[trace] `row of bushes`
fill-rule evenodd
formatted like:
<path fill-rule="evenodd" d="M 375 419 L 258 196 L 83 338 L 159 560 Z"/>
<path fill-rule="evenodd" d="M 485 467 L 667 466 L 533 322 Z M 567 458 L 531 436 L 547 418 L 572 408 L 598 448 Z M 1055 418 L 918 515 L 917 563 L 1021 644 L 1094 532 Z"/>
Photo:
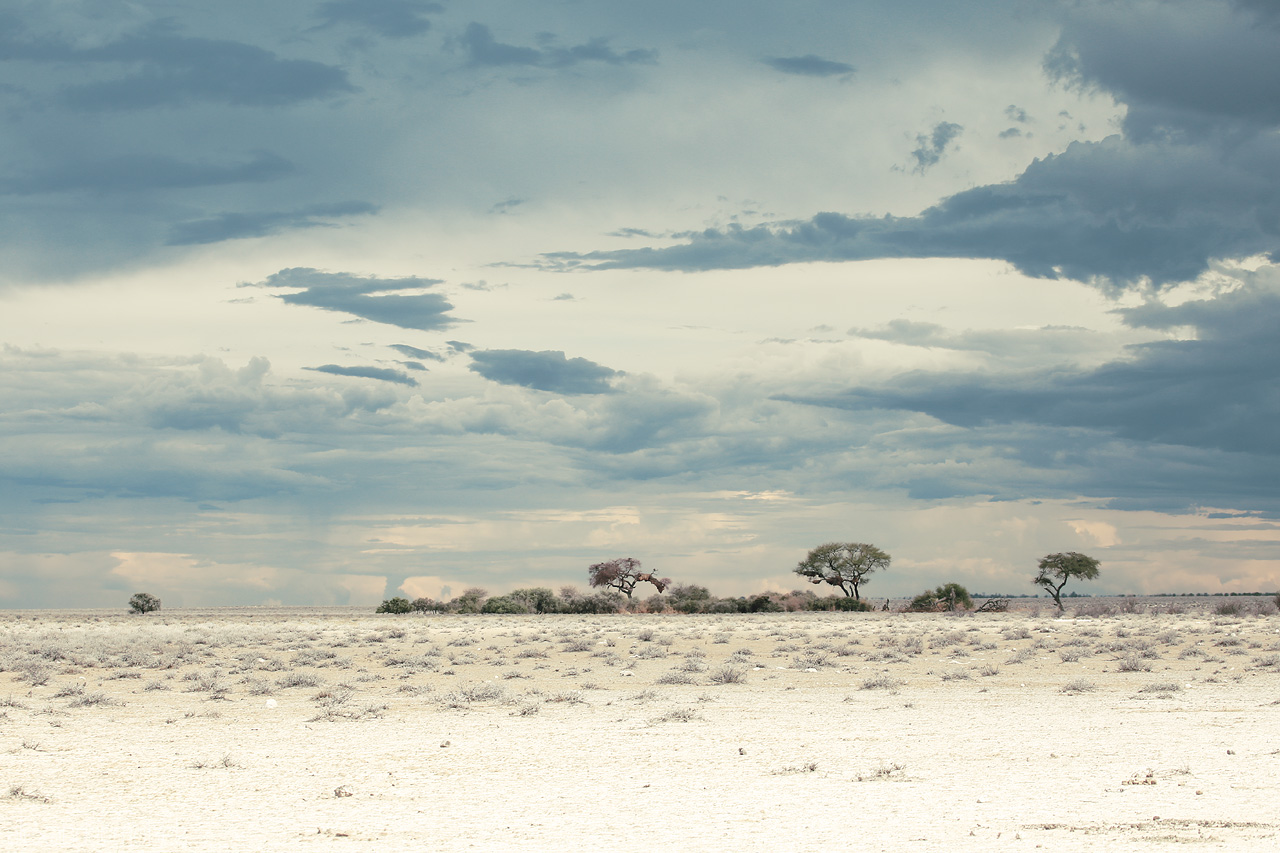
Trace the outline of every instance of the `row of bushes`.
<path fill-rule="evenodd" d="M 380 613 L 475 613 L 530 614 L 552 613 L 589 614 L 628 612 L 637 613 L 739 613 L 801 611 L 868 611 L 873 608 L 865 601 L 841 596 L 820 597 L 808 591 L 798 590 L 787 593 L 764 593 L 751 596 L 722 598 L 714 597 L 705 586 L 675 584 L 664 593 L 645 598 L 628 598 L 614 591 L 584 594 L 573 587 L 563 587 L 558 594 L 544 587 L 519 589 L 505 595 L 489 596 L 486 590 L 472 587 L 450 601 L 439 601 L 426 597 L 413 600 L 397 597 L 386 600 L 376 609 Z"/>

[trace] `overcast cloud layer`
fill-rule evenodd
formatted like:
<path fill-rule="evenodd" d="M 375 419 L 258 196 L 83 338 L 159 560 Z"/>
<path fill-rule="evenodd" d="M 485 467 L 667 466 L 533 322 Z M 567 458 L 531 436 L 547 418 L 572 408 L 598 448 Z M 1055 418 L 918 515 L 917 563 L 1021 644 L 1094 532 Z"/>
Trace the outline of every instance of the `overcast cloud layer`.
<path fill-rule="evenodd" d="M 446 596 L 470 587 L 583 584 L 587 564 L 630 554 L 662 574 L 732 594 L 797 586 L 790 570 L 808 548 L 828 540 L 874 541 L 895 559 L 867 593 L 901 596 L 949 580 L 979 591 L 1030 592 L 1036 559 L 1051 551 L 1084 550 L 1104 562 L 1094 592 L 1269 590 L 1280 587 L 1280 385 L 1280 18 L 1259 2 L 978 2 L 441 3 L 407 0 L 224 3 L 194 11 L 159 3 L 82 2 L 0 6 L 0 607 L 119 606 L 142 588 L 171 604 L 373 603 L 390 594 Z"/>

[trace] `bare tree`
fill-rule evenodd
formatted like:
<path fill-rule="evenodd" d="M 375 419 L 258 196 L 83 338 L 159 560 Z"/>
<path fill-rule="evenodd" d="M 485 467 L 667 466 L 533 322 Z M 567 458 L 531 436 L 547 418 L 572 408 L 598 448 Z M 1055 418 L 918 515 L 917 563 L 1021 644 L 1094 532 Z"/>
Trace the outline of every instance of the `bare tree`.
<path fill-rule="evenodd" d="M 647 582 L 653 584 L 661 594 L 672 582 L 670 578 L 657 578 L 651 573 L 641 572 L 641 561 L 626 557 L 595 564 L 588 568 L 589 584 L 593 588 L 602 586 L 614 589 L 631 598 L 636 585 L 641 582 Z"/>

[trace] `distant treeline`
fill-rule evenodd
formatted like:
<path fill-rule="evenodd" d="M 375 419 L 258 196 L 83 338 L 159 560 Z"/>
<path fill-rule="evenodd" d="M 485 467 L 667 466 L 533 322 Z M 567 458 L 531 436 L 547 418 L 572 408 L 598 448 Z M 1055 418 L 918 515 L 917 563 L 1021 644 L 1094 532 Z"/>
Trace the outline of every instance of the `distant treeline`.
<path fill-rule="evenodd" d="M 451 600 L 441 601 L 426 597 L 410 600 L 401 596 L 386 600 L 376 609 L 382 613 L 479 613 L 524 614 L 547 613 L 592 614 L 627 612 L 638 613 L 737 613 L 803 611 L 868 611 L 875 608 L 865 600 L 837 595 L 821 597 L 807 590 L 795 590 L 785 593 L 772 592 L 740 597 L 715 597 L 706 587 L 690 584 L 674 584 L 661 593 L 646 597 L 628 597 L 612 590 L 584 593 L 571 586 L 562 587 L 557 593 L 546 587 L 519 589 L 504 595 L 492 596 L 483 588 L 470 588 Z"/>
<path fill-rule="evenodd" d="M 544 587 L 518 589 L 503 595 L 492 596 L 482 588 L 474 587 L 449 600 L 396 597 L 384 601 L 376 610 L 380 613 L 539 614 L 556 613 L 574 614 L 643 613 L 740 613 L 818 611 L 868 611 L 888 608 L 890 601 L 902 602 L 903 598 L 885 598 L 878 608 L 872 601 L 838 595 L 822 597 L 808 590 L 763 593 L 750 596 L 715 597 L 707 587 L 693 584 L 673 584 L 662 593 L 644 597 L 628 597 L 613 590 L 583 592 L 572 586 L 562 587 L 558 593 Z M 1254 597 L 1277 596 L 1280 601 L 1280 593 L 1160 593 L 1149 596 L 1117 595 L 1096 596 L 1072 592 L 1062 597 L 1068 599 L 1163 597 Z M 1042 597 L 1035 594 L 976 593 L 973 599 L 1036 599 Z"/>

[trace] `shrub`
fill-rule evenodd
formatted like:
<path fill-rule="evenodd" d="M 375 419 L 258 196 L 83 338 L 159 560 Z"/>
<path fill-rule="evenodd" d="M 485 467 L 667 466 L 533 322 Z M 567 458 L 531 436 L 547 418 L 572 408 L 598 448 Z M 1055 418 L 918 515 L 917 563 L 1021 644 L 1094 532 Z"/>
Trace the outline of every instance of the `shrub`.
<path fill-rule="evenodd" d="M 497 614 L 525 614 L 533 612 L 526 603 L 517 599 L 511 595 L 497 596 L 486 600 L 480 609 L 480 613 Z"/>
<path fill-rule="evenodd" d="M 708 676 L 709 680 L 713 683 L 722 684 L 737 684 L 746 682 L 746 673 L 745 669 L 729 665 L 725 665 L 711 672 Z"/>
<path fill-rule="evenodd" d="M 157 611 L 161 609 L 161 600 L 158 598 L 147 593 L 139 593 L 133 595 L 129 602 L 129 608 L 131 613 L 142 614 Z"/>
<path fill-rule="evenodd" d="M 814 598 L 806 602 L 805 609 L 812 611 L 868 612 L 873 610 L 873 606 L 866 601 L 854 598 L 842 596 L 830 596 L 823 598 Z"/>
<path fill-rule="evenodd" d="M 536 613 L 553 613 L 560 612 L 560 603 L 551 589 L 539 587 L 540 588 L 526 588 L 514 590 L 507 597 L 521 604 L 527 609 L 523 612 Z"/>
<path fill-rule="evenodd" d="M 488 595 L 488 591 L 477 587 L 465 589 L 463 594 L 450 602 L 450 608 L 456 612 L 467 614 L 479 613 L 484 602 Z"/>
<path fill-rule="evenodd" d="M 428 597 L 419 597 L 413 601 L 411 605 L 413 610 L 420 613 L 433 612 L 443 612 L 448 610 L 448 606 L 445 602 L 437 601 Z"/>
<path fill-rule="evenodd" d="M 1065 693 L 1079 693 L 1090 692 L 1096 689 L 1096 685 L 1089 681 L 1084 679 L 1075 679 L 1065 684 L 1060 688 L 1060 692 Z"/>
<path fill-rule="evenodd" d="M 941 610 L 948 610 L 953 611 L 972 608 L 973 604 L 970 594 L 962 585 L 954 583 L 948 583 L 939 586 L 934 590 L 925 592 L 913 598 L 909 609 L 918 612 L 931 612 Z"/>
<path fill-rule="evenodd" d="M 561 601 L 561 611 L 566 613 L 579 614 L 598 614 L 617 613 L 621 609 L 624 599 L 620 594 L 612 591 L 605 591 L 589 595 L 578 595 L 575 590 L 571 596 L 566 596 L 562 590 Z"/>
<path fill-rule="evenodd" d="M 754 596 L 747 600 L 747 612 L 783 612 L 785 609 L 781 602 L 778 601 L 776 595 L 767 593 Z"/>
<path fill-rule="evenodd" d="M 689 584 L 677 584 L 670 588 L 668 595 L 672 609 L 683 613 L 695 613 L 704 611 L 713 600 L 707 587 Z"/>
<path fill-rule="evenodd" d="M 383 601 L 376 610 L 377 613 L 404 614 L 412 612 L 413 607 L 410 601 L 406 598 L 397 596 Z"/>

